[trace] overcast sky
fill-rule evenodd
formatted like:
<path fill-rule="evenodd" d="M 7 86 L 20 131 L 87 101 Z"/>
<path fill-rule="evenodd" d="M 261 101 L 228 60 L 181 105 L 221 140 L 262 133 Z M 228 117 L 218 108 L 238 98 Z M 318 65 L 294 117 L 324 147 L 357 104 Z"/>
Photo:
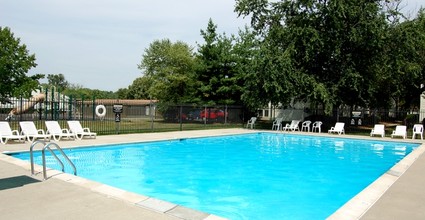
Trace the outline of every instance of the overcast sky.
<path fill-rule="evenodd" d="M 16 38 L 21 38 L 21 43 L 26 44 L 30 53 L 35 55 L 38 66 L 30 70 L 30 74 L 40 73 L 45 74 L 64 74 L 67 81 L 87 88 L 114 91 L 120 88 L 126 88 L 138 77 L 142 76 L 140 71 L 137 67 L 146 48 L 155 40 L 168 38 L 174 42 L 179 40 L 195 47 L 197 43 L 204 44 L 199 30 L 206 29 L 210 17 L 218 27 L 218 33 L 235 34 L 250 21 L 238 17 L 234 10 L 235 0 L 105 0 L 0 0 L 0 27 L 10 27 Z M 425 0 L 404 0 L 405 10 L 415 15 L 420 6 L 425 6 Z"/>

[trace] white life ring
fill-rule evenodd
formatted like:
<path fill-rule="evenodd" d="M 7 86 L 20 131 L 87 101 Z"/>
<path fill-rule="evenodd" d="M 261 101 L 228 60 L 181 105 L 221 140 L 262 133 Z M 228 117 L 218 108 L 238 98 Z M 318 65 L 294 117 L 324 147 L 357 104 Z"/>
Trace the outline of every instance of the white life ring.
<path fill-rule="evenodd" d="M 105 117 L 106 113 L 106 109 L 104 105 L 97 105 L 95 109 L 95 112 L 97 116 L 101 118 Z"/>

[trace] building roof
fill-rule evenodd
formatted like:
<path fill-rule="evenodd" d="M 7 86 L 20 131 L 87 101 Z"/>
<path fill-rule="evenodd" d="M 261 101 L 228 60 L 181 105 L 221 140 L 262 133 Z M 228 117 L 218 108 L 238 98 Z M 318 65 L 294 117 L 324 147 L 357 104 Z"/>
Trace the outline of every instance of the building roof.
<path fill-rule="evenodd" d="M 125 105 L 149 105 L 149 104 L 158 102 L 158 100 L 154 100 L 136 99 L 95 99 L 94 101 L 97 105 L 101 104 L 106 105 L 120 104 Z M 85 105 L 86 104 L 89 104 L 93 103 L 93 100 L 84 100 Z"/>

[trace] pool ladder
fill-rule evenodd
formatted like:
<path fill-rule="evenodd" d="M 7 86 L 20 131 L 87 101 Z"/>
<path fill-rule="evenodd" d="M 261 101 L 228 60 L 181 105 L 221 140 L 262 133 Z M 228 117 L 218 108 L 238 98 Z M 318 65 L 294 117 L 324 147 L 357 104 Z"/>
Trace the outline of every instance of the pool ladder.
<path fill-rule="evenodd" d="M 30 148 L 30 152 L 31 170 L 31 174 L 34 175 L 34 166 L 33 149 L 36 145 L 41 144 L 45 147 L 42 148 L 42 152 L 43 172 L 44 180 L 47 180 L 46 167 L 45 150 L 47 149 L 60 164 L 62 168 L 62 172 L 64 172 L 64 165 L 60 158 L 53 151 L 50 146 L 54 146 L 62 155 L 65 159 L 71 166 L 73 168 L 74 174 L 75 175 L 77 175 L 76 167 L 59 146 L 58 144 L 54 143 L 52 143 L 46 144 L 46 142 L 41 140 L 38 140 L 33 142 Z"/>

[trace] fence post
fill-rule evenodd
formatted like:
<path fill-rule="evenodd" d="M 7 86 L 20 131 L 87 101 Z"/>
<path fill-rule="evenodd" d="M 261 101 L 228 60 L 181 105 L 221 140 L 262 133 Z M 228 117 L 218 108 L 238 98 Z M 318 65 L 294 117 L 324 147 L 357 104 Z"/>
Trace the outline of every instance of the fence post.
<path fill-rule="evenodd" d="M 65 102 L 66 98 L 64 97 L 66 97 L 63 93 L 62 95 L 62 107 L 61 109 L 62 113 L 62 117 L 65 119 L 69 119 L 66 114 L 65 106 Z"/>
<path fill-rule="evenodd" d="M 179 119 L 180 127 L 180 131 L 182 131 L 182 120 L 183 122 L 182 117 L 182 105 L 180 105 L 179 112 Z"/>
<path fill-rule="evenodd" d="M 84 120 L 84 95 L 82 95 L 82 99 L 81 104 L 82 102 L 81 107 L 81 118 L 80 116 L 81 120 Z"/>
<path fill-rule="evenodd" d="M 19 105 L 20 110 L 17 112 L 20 112 L 19 116 L 19 120 L 22 121 L 23 106 L 23 99 L 21 95 L 20 97 L 20 107 Z"/>
<path fill-rule="evenodd" d="M 47 120 L 48 114 L 47 116 L 48 112 L 47 114 L 48 104 L 48 88 L 45 88 L 45 95 L 44 110 L 44 120 Z"/>
<path fill-rule="evenodd" d="M 51 120 L 54 120 L 54 100 L 55 102 L 54 94 L 55 90 L 53 89 L 52 88 L 51 95 Z"/>
<path fill-rule="evenodd" d="M 95 103 L 95 95 L 93 95 L 92 102 L 92 113 L 93 111 L 92 118 L 93 122 L 95 119 L 95 107 L 96 109 L 95 105 L 96 101 Z"/>
<path fill-rule="evenodd" d="M 225 116 L 225 123 L 224 121 L 225 125 L 227 124 L 228 110 L 227 103 L 225 106 L 224 118 Z"/>
<path fill-rule="evenodd" d="M 204 122 L 204 126 L 206 126 L 207 122 L 207 107 L 205 104 L 204 109 L 204 119 L 203 117 Z"/>
<path fill-rule="evenodd" d="M 38 116 L 38 119 L 41 120 L 42 120 L 42 107 L 43 103 L 41 102 L 40 102 L 37 104 L 38 108 L 37 112 Z M 40 87 L 40 92 L 41 94 L 42 90 Z"/>
<path fill-rule="evenodd" d="M 55 90 L 53 90 L 55 98 L 55 101 L 53 102 L 54 106 L 54 110 L 53 115 L 54 120 L 58 120 L 59 118 L 60 102 L 60 94 L 59 90 L 55 88 Z M 56 98 L 56 94 L 58 94 L 58 95 Z"/>
<path fill-rule="evenodd" d="M 152 111 L 153 107 L 152 100 L 150 96 L 149 111 L 149 112 L 151 119 L 151 132 L 155 131 L 154 130 L 154 120 Z"/>
<path fill-rule="evenodd" d="M 72 96 L 71 94 L 68 100 L 68 118 L 71 118 L 69 119 L 74 120 L 72 113 L 73 111 L 72 100 L 73 102 Z"/>

